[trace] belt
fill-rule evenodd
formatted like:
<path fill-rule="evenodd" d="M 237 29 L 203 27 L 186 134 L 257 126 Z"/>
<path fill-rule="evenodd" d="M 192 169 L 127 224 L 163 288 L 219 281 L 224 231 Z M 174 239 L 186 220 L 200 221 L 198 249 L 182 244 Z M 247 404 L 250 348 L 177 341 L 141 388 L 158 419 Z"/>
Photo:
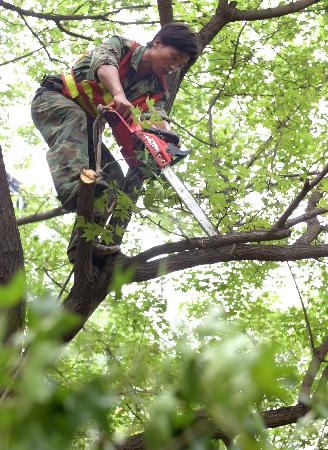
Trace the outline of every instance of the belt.
<path fill-rule="evenodd" d="M 63 82 L 62 80 L 50 75 L 47 75 L 41 80 L 40 85 L 48 90 L 54 91 L 59 93 L 63 93 L 64 87 Z"/>

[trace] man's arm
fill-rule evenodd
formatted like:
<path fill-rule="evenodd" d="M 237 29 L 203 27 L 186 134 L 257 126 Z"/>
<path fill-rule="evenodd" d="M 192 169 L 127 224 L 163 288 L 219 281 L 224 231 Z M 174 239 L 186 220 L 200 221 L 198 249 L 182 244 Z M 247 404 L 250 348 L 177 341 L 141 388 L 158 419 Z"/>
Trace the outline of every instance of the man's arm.
<path fill-rule="evenodd" d="M 99 79 L 108 91 L 112 94 L 113 98 L 112 102 L 107 106 L 109 107 L 114 106 L 116 110 L 124 119 L 128 121 L 132 120 L 132 114 L 130 109 L 133 105 L 127 100 L 122 86 L 120 80 L 117 67 L 113 65 L 101 65 L 96 72 Z"/>
<path fill-rule="evenodd" d="M 112 95 L 113 99 L 110 105 L 115 106 L 116 110 L 127 120 L 130 120 L 131 116 L 130 109 L 132 105 L 127 99 L 120 81 L 118 71 L 119 63 L 124 53 L 124 46 L 128 47 L 129 40 L 127 40 L 119 36 L 114 36 L 102 43 L 94 49 L 91 62 L 91 68 L 97 80 L 101 81 L 104 86 Z"/>

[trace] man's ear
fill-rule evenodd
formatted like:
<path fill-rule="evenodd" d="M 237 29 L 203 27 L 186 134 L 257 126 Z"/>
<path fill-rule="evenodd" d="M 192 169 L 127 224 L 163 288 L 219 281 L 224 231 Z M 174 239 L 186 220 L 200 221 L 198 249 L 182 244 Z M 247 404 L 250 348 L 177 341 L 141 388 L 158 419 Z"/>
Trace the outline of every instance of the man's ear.
<path fill-rule="evenodd" d="M 161 43 L 161 42 L 160 38 L 156 38 L 154 41 L 152 46 L 155 48 L 158 48 Z"/>

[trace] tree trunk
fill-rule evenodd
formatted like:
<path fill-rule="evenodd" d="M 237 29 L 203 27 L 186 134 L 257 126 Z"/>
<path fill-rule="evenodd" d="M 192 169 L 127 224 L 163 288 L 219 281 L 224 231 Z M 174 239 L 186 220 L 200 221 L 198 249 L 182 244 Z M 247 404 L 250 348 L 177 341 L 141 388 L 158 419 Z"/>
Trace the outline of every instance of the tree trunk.
<path fill-rule="evenodd" d="M 4 285 L 8 283 L 17 272 L 24 269 L 23 251 L 22 247 L 10 194 L 1 147 L 0 148 L 0 285 Z M 24 326 L 25 312 L 25 299 L 21 298 L 15 306 L 9 308 L 1 307 L 1 297 L 0 300 L 0 307 L 5 316 L 5 331 L 4 338 L 7 342 L 11 335 Z"/>

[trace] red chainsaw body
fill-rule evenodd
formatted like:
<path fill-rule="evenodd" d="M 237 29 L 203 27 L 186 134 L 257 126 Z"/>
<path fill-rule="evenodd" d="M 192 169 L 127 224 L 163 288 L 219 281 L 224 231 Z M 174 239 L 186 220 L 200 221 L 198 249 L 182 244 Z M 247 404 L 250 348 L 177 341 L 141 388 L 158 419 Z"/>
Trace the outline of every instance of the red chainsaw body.
<path fill-rule="evenodd" d="M 102 114 L 111 127 L 113 135 L 121 149 L 121 152 L 125 160 L 130 167 L 137 167 L 140 163 L 136 156 L 136 150 L 140 141 L 143 142 L 146 148 L 151 154 L 155 160 L 158 166 L 162 168 L 168 165 L 172 162 L 172 155 L 167 150 L 170 144 L 164 140 L 152 133 L 144 130 L 142 127 L 134 122 L 128 123 L 114 110 L 108 110 Z"/>
<path fill-rule="evenodd" d="M 110 110 L 101 110 L 100 113 L 110 126 L 113 134 L 118 144 L 121 148 L 121 152 L 127 163 L 131 168 L 136 167 L 143 162 L 138 159 L 138 150 L 147 149 L 150 153 L 157 164 L 159 171 L 166 179 L 189 209 L 193 215 L 209 236 L 217 236 L 218 232 L 195 200 L 176 174 L 172 171 L 170 167 L 165 170 L 161 170 L 170 164 L 174 164 L 189 154 L 191 150 L 184 150 L 178 147 L 179 143 L 179 138 L 177 134 L 168 131 L 157 129 L 153 129 L 145 130 L 139 125 L 133 122 L 129 124 L 114 109 Z"/>

